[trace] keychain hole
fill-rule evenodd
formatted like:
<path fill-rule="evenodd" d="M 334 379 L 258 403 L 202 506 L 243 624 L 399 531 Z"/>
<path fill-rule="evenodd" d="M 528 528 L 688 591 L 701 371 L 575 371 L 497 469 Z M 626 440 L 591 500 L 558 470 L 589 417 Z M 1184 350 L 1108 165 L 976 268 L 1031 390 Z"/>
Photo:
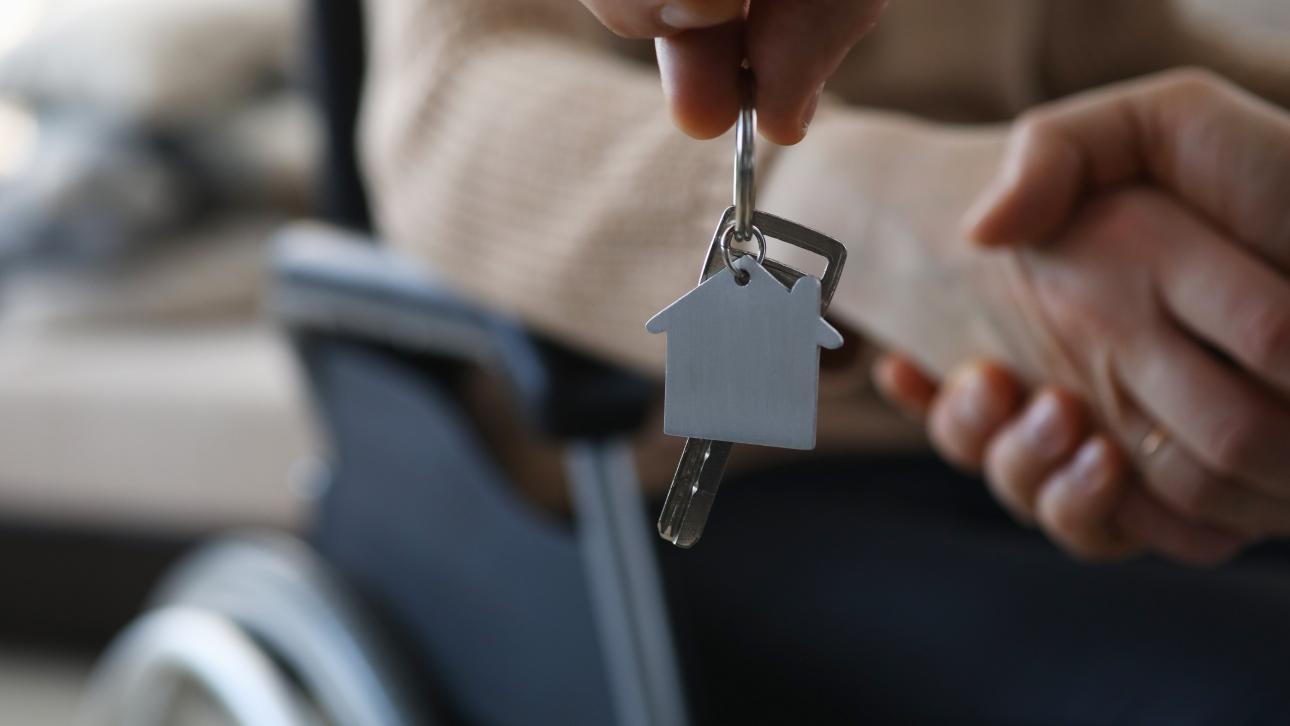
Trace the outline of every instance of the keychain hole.
<path fill-rule="evenodd" d="M 750 278 L 748 272 L 736 268 L 731 246 L 736 237 L 736 225 L 732 224 L 722 232 L 720 247 L 726 266 L 732 273 L 737 284 L 743 286 L 747 284 Z M 751 229 L 750 239 L 755 240 L 757 247 L 755 259 L 759 265 L 766 259 L 767 242 L 761 231 L 754 225 Z M 749 252 L 744 254 L 753 255 Z"/>

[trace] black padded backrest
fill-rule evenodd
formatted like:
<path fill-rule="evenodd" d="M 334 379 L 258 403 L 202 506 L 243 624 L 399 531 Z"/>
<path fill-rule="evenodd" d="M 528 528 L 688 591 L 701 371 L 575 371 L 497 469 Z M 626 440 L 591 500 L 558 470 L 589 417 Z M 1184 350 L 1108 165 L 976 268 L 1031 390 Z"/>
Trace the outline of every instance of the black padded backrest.
<path fill-rule="evenodd" d="M 366 64 L 366 55 L 362 0 L 313 0 L 309 31 L 313 73 L 313 91 L 323 116 L 327 140 L 322 185 L 323 214 L 331 222 L 357 231 L 370 231 L 371 223 L 368 204 L 357 162 L 355 138 Z"/>

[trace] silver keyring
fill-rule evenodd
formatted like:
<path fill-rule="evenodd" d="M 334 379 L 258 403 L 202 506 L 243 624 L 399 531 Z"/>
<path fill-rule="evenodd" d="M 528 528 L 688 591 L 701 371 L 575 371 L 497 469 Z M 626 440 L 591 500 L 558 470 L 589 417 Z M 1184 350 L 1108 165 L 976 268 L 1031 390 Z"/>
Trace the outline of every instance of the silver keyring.
<path fill-rule="evenodd" d="M 755 87 L 752 71 L 745 69 L 741 73 L 741 106 L 736 126 L 736 145 L 734 169 L 735 238 L 742 242 L 750 241 L 753 234 L 752 220 L 755 207 L 755 136 L 756 132 Z"/>
<path fill-rule="evenodd" d="M 734 267 L 734 262 L 731 251 L 731 241 L 737 236 L 735 224 L 731 224 L 724 231 L 721 237 L 720 248 L 726 265 L 741 283 L 745 280 L 747 273 Z M 764 262 L 767 252 L 767 244 L 763 233 L 755 226 L 750 226 L 751 238 L 756 240 L 758 249 L 756 257 L 756 261 L 760 264 Z"/>

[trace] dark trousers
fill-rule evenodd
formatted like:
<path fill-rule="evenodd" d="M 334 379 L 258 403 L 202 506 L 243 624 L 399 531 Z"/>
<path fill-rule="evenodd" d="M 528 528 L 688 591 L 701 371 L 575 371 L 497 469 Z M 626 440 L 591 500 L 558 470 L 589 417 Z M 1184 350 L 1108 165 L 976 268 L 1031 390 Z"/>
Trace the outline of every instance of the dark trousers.
<path fill-rule="evenodd" d="M 1290 724 L 1290 570 L 1282 553 L 1267 550 L 1215 571 L 1187 569 L 1156 560 L 1095 566 L 1073 563 L 1036 533 L 1017 528 L 989 499 L 980 483 L 931 460 L 851 460 L 773 472 L 724 485 L 705 538 L 692 552 L 663 551 L 690 644 L 694 691 L 712 723 L 1238 724 Z"/>
<path fill-rule="evenodd" d="M 1117 565 L 1084 566 L 1071 561 L 1039 536 L 1006 520 L 978 483 L 928 458 L 824 461 L 725 482 L 703 541 L 691 551 L 658 542 L 696 718 L 708 724 L 945 723 L 960 724 L 1290 724 L 1290 568 L 1284 553 L 1268 550 L 1215 570 L 1193 570 L 1150 559 Z M 316 544 L 387 619 L 437 710 L 455 722 L 605 726 L 613 716 L 573 527 L 533 508 L 506 483 L 448 393 L 416 368 L 360 347 L 337 345 L 308 357 L 338 464 L 316 523 Z"/>

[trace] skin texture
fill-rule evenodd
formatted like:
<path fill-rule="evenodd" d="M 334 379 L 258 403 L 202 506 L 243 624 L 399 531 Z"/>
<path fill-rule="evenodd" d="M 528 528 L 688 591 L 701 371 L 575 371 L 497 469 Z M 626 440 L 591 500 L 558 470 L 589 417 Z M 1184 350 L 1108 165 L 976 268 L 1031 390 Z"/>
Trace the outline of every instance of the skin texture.
<path fill-rule="evenodd" d="M 1124 556 L 1145 547 L 1190 563 L 1219 561 L 1251 540 L 1288 533 L 1290 465 L 1283 447 L 1290 429 L 1285 403 L 1290 387 L 1290 306 L 1285 275 L 1290 261 L 1290 210 L 1283 201 L 1290 184 L 1290 117 L 1210 75 L 1186 70 L 1072 99 L 1032 113 L 1014 129 L 1000 174 L 967 216 L 966 233 L 984 245 L 1041 245 L 1088 266 L 1090 255 L 1103 255 L 1132 274 L 1104 270 L 1119 292 L 1093 288 L 1067 275 L 1039 276 L 1053 307 L 1096 310 L 1096 295 L 1114 303 L 1097 316 L 1085 316 L 1081 324 L 1092 341 L 1109 332 L 1118 347 L 1107 355 L 1118 389 L 1131 388 L 1137 400 L 1115 406 L 1099 422 L 1111 436 L 1089 431 L 1079 397 L 1049 386 L 1037 388 L 1032 400 L 1058 395 L 1048 429 L 1037 436 L 1031 411 L 1012 408 L 1021 380 L 995 364 L 969 361 L 941 387 L 910 358 L 895 354 L 880 361 L 875 374 L 879 388 L 910 412 L 926 412 L 932 442 L 948 457 L 971 469 L 984 470 L 995 495 L 1022 521 L 1036 522 L 1074 555 L 1093 558 Z M 1173 325 L 1129 330 L 1117 319 L 1137 307 L 1150 307 L 1149 296 Z M 1107 203 L 1106 191 L 1131 183 L 1148 183 L 1168 194 L 1159 198 Z M 1098 225 L 1130 234 L 1084 237 L 1085 250 L 1071 249 L 1072 238 Z M 1142 447 L 1154 425 L 1169 435 L 1158 446 Z M 1151 254 L 1151 237 L 1171 241 L 1166 255 Z M 997 412 L 989 417 L 954 416 L 965 408 Z"/>
<path fill-rule="evenodd" d="M 759 130 L 768 139 L 783 146 L 797 143 L 804 137 L 824 85 L 849 51 L 875 24 L 887 0 L 639 0 L 583 0 L 583 4 L 612 31 L 627 38 L 655 38 L 664 91 L 678 127 L 700 140 L 719 136 L 733 125 L 739 109 L 739 71 L 746 58 L 755 75 Z"/>

